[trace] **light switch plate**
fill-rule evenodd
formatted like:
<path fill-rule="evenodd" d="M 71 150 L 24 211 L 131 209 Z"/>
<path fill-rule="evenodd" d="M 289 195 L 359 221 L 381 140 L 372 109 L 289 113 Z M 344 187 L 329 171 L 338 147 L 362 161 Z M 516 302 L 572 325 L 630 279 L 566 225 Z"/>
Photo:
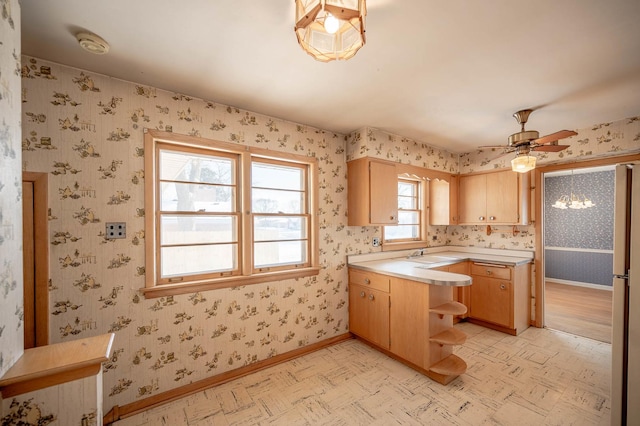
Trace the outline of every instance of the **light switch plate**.
<path fill-rule="evenodd" d="M 126 222 L 106 222 L 105 237 L 107 239 L 122 239 L 126 238 Z"/>

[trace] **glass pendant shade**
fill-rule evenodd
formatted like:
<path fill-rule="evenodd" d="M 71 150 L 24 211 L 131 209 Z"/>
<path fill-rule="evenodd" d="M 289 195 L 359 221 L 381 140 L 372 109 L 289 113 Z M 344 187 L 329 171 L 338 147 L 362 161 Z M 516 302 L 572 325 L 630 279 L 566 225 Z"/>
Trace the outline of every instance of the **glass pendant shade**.
<path fill-rule="evenodd" d="M 317 60 L 324 62 L 335 60 L 345 60 L 353 57 L 356 53 L 365 43 L 365 35 L 364 18 L 366 14 L 365 0 L 295 0 L 296 8 L 295 32 L 299 43 L 305 51 Z M 325 19 L 331 21 L 334 17 L 337 21 L 337 30 L 331 27 L 336 22 L 328 22 L 325 27 Z"/>
<path fill-rule="evenodd" d="M 529 171 L 535 169 L 536 161 L 536 157 L 526 154 L 522 155 L 517 155 L 511 162 L 512 167 L 512 171 L 522 173 L 528 172 Z"/>

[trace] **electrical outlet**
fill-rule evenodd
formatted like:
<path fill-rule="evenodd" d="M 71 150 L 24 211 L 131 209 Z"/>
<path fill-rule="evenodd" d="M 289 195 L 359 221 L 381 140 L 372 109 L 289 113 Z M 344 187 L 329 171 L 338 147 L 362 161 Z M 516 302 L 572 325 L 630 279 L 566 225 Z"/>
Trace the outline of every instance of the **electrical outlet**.
<path fill-rule="evenodd" d="M 372 246 L 375 247 L 379 247 L 380 245 L 380 238 L 378 237 L 373 237 L 372 240 Z"/>
<path fill-rule="evenodd" d="M 126 222 L 107 222 L 105 232 L 106 239 L 122 239 L 126 238 Z"/>

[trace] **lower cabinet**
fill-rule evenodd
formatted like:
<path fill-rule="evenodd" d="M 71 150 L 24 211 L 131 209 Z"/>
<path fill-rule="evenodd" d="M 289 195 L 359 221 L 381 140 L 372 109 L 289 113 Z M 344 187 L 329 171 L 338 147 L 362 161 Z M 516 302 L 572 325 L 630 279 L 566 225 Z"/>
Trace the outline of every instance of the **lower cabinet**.
<path fill-rule="evenodd" d="M 384 349 L 390 349 L 390 332 L 389 328 L 390 314 L 390 296 L 389 291 L 390 277 L 372 273 L 349 269 L 349 326 L 351 332 Z"/>
<path fill-rule="evenodd" d="M 388 293 L 358 285 L 350 285 L 349 291 L 350 331 L 375 344 L 388 350 L 390 346 L 389 313 L 389 293 Z"/>
<path fill-rule="evenodd" d="M 471 262 L 470 273 L 473 283 L 470 289 L 470 310 L 469 315 L 470 321 L 511 334 L 517 335 L 529 326 L 530 322 L 530 264 L 511 266 L 479 262 Z"/>
<path fill-rule="evenodd" d="M 466 312 L 466 306 L 453 300 L 453 294 L 457 287 L 429 285 L 419 282 L 397 278 L 349 268 L 349 328 L 352 333 L 380 348 L 390 355 L 412 366 L 438 382 L 445 385 L 466 371 L 466 363 L 452 353 L 452 346 L 464 343 L 467 335 L 453 328 L 453 317 Z"/>

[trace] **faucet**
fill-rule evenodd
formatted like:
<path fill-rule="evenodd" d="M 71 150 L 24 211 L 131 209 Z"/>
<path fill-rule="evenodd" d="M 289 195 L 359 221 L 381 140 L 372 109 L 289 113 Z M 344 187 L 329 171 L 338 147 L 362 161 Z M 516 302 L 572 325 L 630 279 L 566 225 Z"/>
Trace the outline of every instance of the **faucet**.
<path fill-rule="evenodd" d="M 416 257 L 421 256 L 424 254 L 423 251 L 423 249 L 420 249 L 415 251 L 406 257 L 408 258 L 408 259 Z"/>

